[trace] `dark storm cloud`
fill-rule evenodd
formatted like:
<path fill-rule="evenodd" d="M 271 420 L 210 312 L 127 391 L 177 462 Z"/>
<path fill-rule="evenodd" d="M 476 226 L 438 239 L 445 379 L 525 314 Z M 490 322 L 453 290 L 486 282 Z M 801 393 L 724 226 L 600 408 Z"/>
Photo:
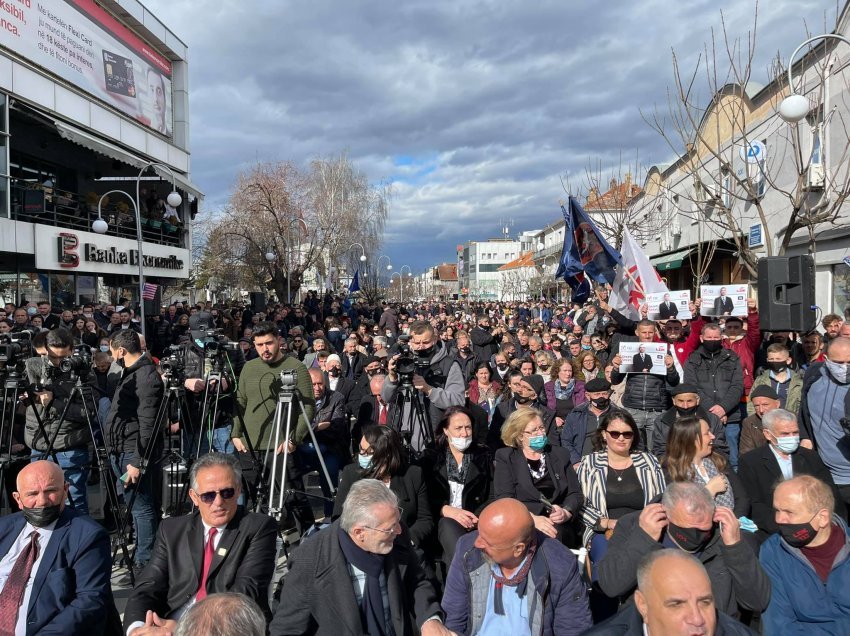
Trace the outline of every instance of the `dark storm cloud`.
<path fill-rule="evenodd" d="M 499 219 L 514 218 L 514 231 L 544 227 L 558 217 L 557 201 L 564 196 L 560 176 L 581 181 L 587 166 L 601 164 L 604 169 L 634 161 L 636 148 L 644 165 L 670 160 L 671 150 L 640 116 L 666 104 L 666 88 L 672 81 L 670 48 L 675 48 L 686 70 L 692 66 L 724 9 L 732 36 L 744 36 L 752 24 L 752 0 L 606 2 L 546 0 L 531 3 L 507 0 L 297 1 L 142 0 L 190 46 L 192 175 L 206 192 L 208 209 L 224 202 L 238 172 L 256 161 L 291 159 L 300 163 L 345 149 L 373 181 L 392 177 L 396 183 L 385 251 L 417 268 L 452 258 L 455 244 L 498 235 Z M 824 0 L 773 0 L 761 3 L 758 53 L 753 79 L 765 83 L 768 62 L 778 49 L 786 57 L 805 36 L 804 19 L 811 25 L 822 25 L 824 12 L 835 8 Z"/>

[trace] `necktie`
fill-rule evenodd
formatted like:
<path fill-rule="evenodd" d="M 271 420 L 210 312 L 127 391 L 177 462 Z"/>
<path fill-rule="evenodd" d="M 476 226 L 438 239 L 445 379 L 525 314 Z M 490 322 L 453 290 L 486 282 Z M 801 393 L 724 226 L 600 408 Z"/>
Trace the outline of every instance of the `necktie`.
<path fill-rule="evenodd" d="M 387 408 L 384 404 L 379 404 L 380 413 L 379 414 L 378 425 L 387 425 Z"/>
<path fill-rule="evenodd" d="M 216 528 L 210 528 L 208 540 L 205 547 L 201 581 L 195 599 L 197 603 L 207 597 L 206 585 L 214 553 L 214 539 L 218 531 Z"/>
<path fill-rule="evenodd" d="M 39 536 L 38 532 L 31 532 L 30 541 L 20 553 L 0 595 L 0 634 L 14 634 L 19 611 L 24 595 L 26 587 L 31 575 L 33 565 L 38 556 L 39 547 L 38 540 Z"/>

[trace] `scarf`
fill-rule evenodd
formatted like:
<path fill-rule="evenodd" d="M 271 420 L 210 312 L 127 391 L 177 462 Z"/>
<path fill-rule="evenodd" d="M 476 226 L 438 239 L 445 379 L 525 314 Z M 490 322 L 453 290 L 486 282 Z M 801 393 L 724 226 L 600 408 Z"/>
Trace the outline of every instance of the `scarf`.
<path fill-rule="evenodd" d="M 714 463 L 709 457 L 702 460 L 702 466 L 708 475 L 708 479 L 704 481 L 699 472 L 695 471 L 695 477 L 698 482 L 704 485 L 714 477 L 721 474 Z M 734 509 L 735 499 L 727 479 L 727 491 L 718 494 L 715 498 L 716 505 L 724 506 L 730 509 Z"/>
<path fill-rule="evenodd" d="M 357 545 L 345 531 L 340 528 L 338 533 L 340 547 L 348 563 L 365 573 L 366 579 L 360 606 L 361 619 L 364 632 L 372 636 L 386 636 L 389 632 L 389 627 L 386 623 L 385 613 L 379 579 L 384 567 L 385 556 L 371 553 L 364 550 Z"/>
<path fill-rule="evenodd" d="M 556 399 L 561 400 L 567 400 L 571 398 L 573 394 L 575 386 L 575 378 L 571 378 L 566 386 L 562 386 L 559 379 L 554 381 L 554 390 Z"/>
<path fill-rule="evenodd" d="M 458 466 L 450 450 L 446 449 L 447 475 L 448 481 L 461 484 L 465 484 L 467 477 L 471 458 L 470 454 L 464 453 L 461 466 Z"/>
<path fill-rule="evenodd" d="M 497 615 L 505 616 L 505 612 L 502 599 L 502 588 L 505 586 L 516 587 L 518 596 L 523 597 L 527 590 L 527 579 L 534 557 L 537 547 L 536 539 L 534 537 L 529 544 L 525 558 L 521 566 L 515 573 L 513 577 L 509 578 L 503 576 L 491 568 L 491 574 L 495 582 L 494 591 L 494 609 Z"/>

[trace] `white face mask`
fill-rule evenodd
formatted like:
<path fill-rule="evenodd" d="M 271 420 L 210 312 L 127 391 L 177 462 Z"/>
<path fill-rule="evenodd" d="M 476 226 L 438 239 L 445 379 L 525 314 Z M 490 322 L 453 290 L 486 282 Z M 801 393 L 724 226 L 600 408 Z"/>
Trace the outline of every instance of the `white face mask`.
<path fill-rule="evenodd" d="M 452 446 L 459 451 L 463 452 L 469 448 L 472 442 L 472 438 L 468 437 L 465 438 L 453 437 L 450 436 L 449 439 Z"/>
<path fill-rule="evenodd" d="M 826 367 L 829 373 L 838 383 L 845 384 L 850 383 L 850 364 L 834 362 L 826 358 L 825 363 Z"/>

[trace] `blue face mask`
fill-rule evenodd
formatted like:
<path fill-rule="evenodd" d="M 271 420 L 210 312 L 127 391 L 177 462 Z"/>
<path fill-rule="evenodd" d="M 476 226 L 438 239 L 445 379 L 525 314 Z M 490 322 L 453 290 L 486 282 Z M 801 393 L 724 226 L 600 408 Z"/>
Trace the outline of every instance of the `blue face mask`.
<path fill-rule="evenodd" d="M 365 470 L 370 468 L 372 459 L 370 455 L 365 455 L 361 453 L 358 453 L 358 463 L 361 469 Z"/>
<path fill-rule="evenodd" d="M 534 451 L 538 452 L 542 451 L 545 447 L 547 443 L 547 437 L 543 435 L 535 436 L 529 439 L 529 448 Z"/>
<path fill-rule="evenodd" d="M 586 351 L 591 349 L 591 345 L 583 345 L 581 346 L 582 350 L 586 350 Z"/>
<path fill-rule="evenodd" d="M 101 352 L 108 353 L 110 350 L 109 346 L 107 345 L 101 345 L 99 348 Z"/>

